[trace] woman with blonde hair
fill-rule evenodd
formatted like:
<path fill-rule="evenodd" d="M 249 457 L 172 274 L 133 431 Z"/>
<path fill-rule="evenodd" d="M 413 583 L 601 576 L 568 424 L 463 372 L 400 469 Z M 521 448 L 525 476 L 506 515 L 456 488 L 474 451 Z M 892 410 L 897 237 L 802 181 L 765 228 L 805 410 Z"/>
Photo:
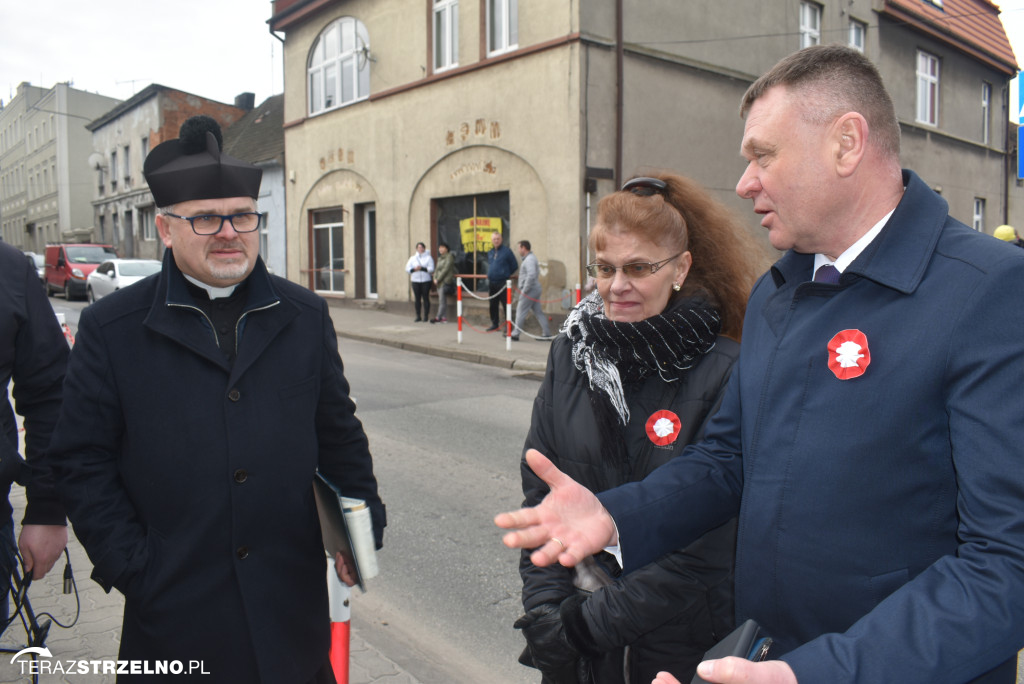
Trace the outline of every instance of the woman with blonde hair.
<path fill-rule="evenodd" d="M 572 478 L 596 492 L 641 479 L 702 436 L 705 423 L 719 405 L 731 368 L 737 357 L 746 297 L 761 267 L 760 247 L 752 246 L 742 222 L 698 184 L 679 175 L 666 173 L 634 179 L 600 201 L 589 244 L 595 260 L 586 267 L 597 288 L 571 311 L 550 352 L 545 377 L 534 404 L 531 426 L 523 451 L 536 448 Z M 650 682 L 661 670 L 689 682 L 704 651 L 732 630 L 735 519 L 710 532 L 689 547 L 671 553 L 624 577 L 612 556 L 602 551 L 574 567 L 535 567 L 524 550 L 520 565 L 525 613 L 516 623 L 528 642 L 519 662 L 540 669 L 544 684 Z M 549 489 L 523 461 L 521 468 L 526 507 L 539 504 Z"/>

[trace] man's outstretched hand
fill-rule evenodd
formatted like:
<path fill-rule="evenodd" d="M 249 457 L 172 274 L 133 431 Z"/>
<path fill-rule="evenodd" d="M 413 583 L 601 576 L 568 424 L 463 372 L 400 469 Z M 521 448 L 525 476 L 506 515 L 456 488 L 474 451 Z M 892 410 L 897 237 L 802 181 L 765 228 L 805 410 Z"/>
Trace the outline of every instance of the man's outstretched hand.
<path fill-rule="evenodd" d="M 567 567 L 573 567 L 584 558 L 618 542 L 615 526 L 610 515 L 592 492 L 563 473 L 547 458 L 538 451 L 531 449 L 526 452 L 526 461 L 535 474 L 548 484 L 550 492 L 539 505 L 497 515 L 494 524 L 504 529 L 514 530 L 503 536 L 503 543 L 510 548 L 536 549 L 531 556 L 531 561 L 538 566 L 546 566 L 558 562 Z"/>
<path fill-rule="evenodd" d="M 706 681 L 721 684 L 798 684 L 795 675 L 787 663 L 777 660 L 773 661 L 755 662 L 736 657 L 727 657 L 721 659 L 702 662 L 698 667 L 697 672 Z M 678 679 L 666 672 L 660 672 L 651 684 L 681 684 Z"/>

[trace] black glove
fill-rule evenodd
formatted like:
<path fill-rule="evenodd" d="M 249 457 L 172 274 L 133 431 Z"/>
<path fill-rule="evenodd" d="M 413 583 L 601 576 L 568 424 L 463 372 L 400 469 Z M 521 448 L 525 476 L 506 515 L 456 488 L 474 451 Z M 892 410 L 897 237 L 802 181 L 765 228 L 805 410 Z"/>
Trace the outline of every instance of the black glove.
<path fill-rule="evenodd" d="M 577 664 L 580 654 L 569 644 L 561 621 L 559 604 L 544 604 L 529 611 L 514 623 L 514 628 L 522 630 L 528 645 L 519 659 L 522 664 L 538 668 L 545 676 L 545 682 L 549 681 L 553 684 L 578 684 Z"/>
<path fill-rule="evenodd" d="M 603 654 L 597 646 L 591 631 L 583 615 L 583 606 L 590 594 L 581 592 L 564 600 L 559 609 L 559 614 L 566 640 L 575 651 L 589 658 L 596 658 Z"/>

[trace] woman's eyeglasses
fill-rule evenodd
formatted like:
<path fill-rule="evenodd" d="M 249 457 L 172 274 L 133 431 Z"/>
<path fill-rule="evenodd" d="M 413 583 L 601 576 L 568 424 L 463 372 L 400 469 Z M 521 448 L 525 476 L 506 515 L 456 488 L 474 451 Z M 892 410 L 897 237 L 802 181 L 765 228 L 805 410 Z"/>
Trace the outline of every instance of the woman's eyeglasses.
<path fill-rule="evenodd" d="M 679 257 L 682 252 L 659 262 L 633 262 L 617 267 L 601 263 L 590 263 L 586 268 L 589 275 L 597 279 L 609 279 L 614 277 L 616 271 L 621 270 L 626 277 L 634 279 L 646 277 L 652 275 L 673 260 Z"/>

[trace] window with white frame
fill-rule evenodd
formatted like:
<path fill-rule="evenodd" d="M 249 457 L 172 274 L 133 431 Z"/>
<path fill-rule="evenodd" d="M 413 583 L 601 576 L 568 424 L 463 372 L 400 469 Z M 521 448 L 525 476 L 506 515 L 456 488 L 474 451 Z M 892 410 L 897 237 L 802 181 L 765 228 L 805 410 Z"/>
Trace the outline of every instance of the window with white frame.
<path fill-rule="evenodd" d="M 147 241 L 152 241 L 156 239 L 157 233 L 155 226 L 155 210 L 151 207 L 140 209 L 140 222 L 142 225 L 143 239 Z"/>
<path fill-rule="evenodd" d="M 269 229 L 268 225 L 270 221 L 269 212 L 262 212 L 264 215 L 263 219 L 260 225 L 259 242 L 259 253 L 265 262 L 268 260 L 268 247 Z"/>
<path fill-rule="evenodd" d="M 518 0 L 487 0 L 488 55 L 492 55 L 512 50 L 518 47 Z"/>
<path fill-rule="evenodd" d="M 433 7 L 433 66 L 435 72 L 457 66 L 458 62 L 458 0 L 434 0 Z"/>
<path fill-rule="evenodd" d="M 344 17 L 332 23 L 322 32 L 313 45 L 308 62 L 308 80 L 309 114 L 314 115 L 369 97 L 369 41 L 367 29 L 359 20 L 349 17 Z"/>
<path fill-rule="evenodd" d="M 974 198 L 973 205 L 973 211 L 972 226 L 976 231 L 983 232 L 985 223 L 985 199 L 981 198 Z"/>
<path fill-rule="evenodd" d="M 820 35 L 821 31 L 821 6 L 815 3 L 807 2 L 802 2 L 800 6 L 800 47 L 803 48 L 819 44 L 821 39 Z"/>
<path fill-rule="evenodd" d="M 940 70 L 939 59 L 935 56 L 922 51 L 917 51 L 917 109 L 916 118 L 917 122 L 934 126 L 938 126 L 939 82 L 939 76 Z"/>
<path fill-rule="evenodd" d="M 849 34 L 848 38 L 849 46 L 863 53 L 865 48 L 866 32 L 867 28 L 865 23 L 851 19 L 849 27 Z"/>
<path fill-rule="evenodd" d="M 981 111 L 982 119 L 981 142 L 987 145 L 990 141 L 990 125 L 991 103 L 992 85 L 983 81 L 981 96 Z"/>

